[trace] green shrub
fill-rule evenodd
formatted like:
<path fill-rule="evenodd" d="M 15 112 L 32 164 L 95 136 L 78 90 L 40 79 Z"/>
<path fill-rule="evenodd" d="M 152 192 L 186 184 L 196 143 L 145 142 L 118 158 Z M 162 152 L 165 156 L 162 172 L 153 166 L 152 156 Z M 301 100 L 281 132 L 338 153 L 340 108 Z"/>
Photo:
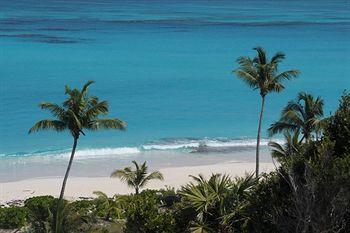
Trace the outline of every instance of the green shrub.
<path fill-rule="evenodd" d="M 96 209 L 95 200 L 80 200 L 70 203 L 70 207 L 71 211 L 75 212 L 81 216 L 88 217 L 95 214 Z"/>
<path fill-rule="evenodd" d="M 99 197 L 94 200 L 95 206 L 95 211 L 97 216 L 107 221 L 113 221 L 124 218 L 123 203 L 122 199 L 125 197 L 121 196 L 115 195 L 112 197 L 110 197 L 104 193 L 100 191 L 96 191 L 93 193 Z"/>
<path fill-rule="evenodd" d="M 37 197 L 33 197 L 28 199 L 24 202 L 24 206 L 28 209 L 28 214 L 29 220 L 34 230 L 39 233 L 42 232 L 48 232 L 51 227 L 53 220 L 53 215 L 56 211 L 57 207 L 57 199 L 51 196 L 39 196 Z"/>
<path fill-rule="evenodd" d="M 175 232 L 182 232 L 180 233 L 189 232 L 189 228 L 191 223 L 195 221 L 197 218 L 197 214 L 196 210 L 192 207 L 188 201 L 182 200 L 183 201 L 176 202 L 172 207 L 174 215 L 176 226 L 177 231 Z"/>
<path fill-rule="evenodd" d="M 27 212 L 25 208 L 24 207 L 10 206 L 12 207 L 0 208 L 0 228 L 9 229 L 15 229 L 23 227 L 26 223 L 27 216 Z"/>
<path fill-rule="evenodd" d="M 350 93 L 345 92 L 341 98 L 339 106 L 335 114 L 328 119 L 328 123 L 326 126 L 325 134 L 330 140 L 335 141 L 335 146 L 334 151 L 336 156 L 341 156 L 345 154 L 350 154 Z"/>
<path fill-rule="evenodd" d="M 125 207 L 126 223 L 126 227 L 125 232 L 134 233 L 136 232 L 151 233 L 176 232 L 175 224 L 175 220 L 172 211 L 161 207 L 165 204 L 162 203 L 160 198 L 155 191 L 144 191 L 137 195 L 133 195 L 125 198 L 126 208 Z"/>
<path fill-rule="evenodd" d="M 78 200 L 80 201 L 75 201 L 71 203 L 69 203 L 66 213 L 64 221 L 65 225 L 65 231 L 70 233 L 77 232 L 89 232 L 90 229 L 95 225 L 96 225 L 97 220 L 95 202 L 94 200 Z"/>
<path fill-rule="evenodd" d="M 164 206 L 169 207 L 173 206 L 173 205 L 181 200 L 181 196 L 177 194 L 174 188 L 166 186 L 166 189 L 162 189 L 158 190 L 158 193 L 162 202 L 164 203 Z"/>

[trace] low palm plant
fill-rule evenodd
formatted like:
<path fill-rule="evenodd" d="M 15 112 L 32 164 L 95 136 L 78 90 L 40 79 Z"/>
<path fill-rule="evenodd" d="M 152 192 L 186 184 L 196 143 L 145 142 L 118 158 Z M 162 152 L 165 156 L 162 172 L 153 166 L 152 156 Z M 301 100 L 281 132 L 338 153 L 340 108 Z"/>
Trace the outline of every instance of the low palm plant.
<path fill-rule="evenodd" d="M 264 49 L 260 47 L 254 48 L 258 54 L 255 58 L 245 57 L 239 57 L 236 62 L 241 66 L 233 72 L 236 76 L 243 81 L 251 88 L 255 90 L 259 90 L 261 98 L 261 107 L 259 120 L 258 127 L 257 139 L 256 154 L 256 177 L 260 176 L 259 175 L 259 152 L 261 136 L 261 129 L 266 96 L 270 93 L 275 92 L 279 93 L 285 89 L 283 82 L 289 80 L 296 77 L 300 72 L 297 70 L 289 70 L 279 73 L 279 65 L 285 57 L 284 53 L 278 52 L 269 60 L 266 53 Z"/>
<path fill-rule="evenodd" d="M 144 187 L 148 184 L 149 181 L 154 180 L 164 180 L 163 174 L 158 171 L 156 171 L 149 173 L 148 172 L 148 167 L 146 163 L 147 162 L 145 162 L 140 165 L 135 161 L 132 161 L 135 167 L 135 171 L 134 169 L 133 171 L 131 167 L 127 167 L 121 170 L 115 170 L 111 175 L 111 177 L 115 177 L 119 178 L 129 186 L 135 189 L 135 194 L 139 194 L 140 189 Z"/>
<path fill-rule="evenodd" d="M 257 180 L 251 175 L 241 178 L 235 178 L 233 181 L 228 175 L 214 174 L 207 180 L 201 175 L 197 177 L 191 176 L 194 180 L 194 181 L 183 187 L 180 193 L 183 196 L 184 200 L 188 202 L 190 207 L 194 208 L 197 213 L 197 221 L 192 224 L 191 229 L 192 232 L 226 232 L 231 226 L 233 222 L 237 222 L 242 220 L 242 212 L 244 209 L 245 202 Z"/>
<path fill-rule="evenodd" d="M 269 129 L 270 136 L 283 132 L 292 132 L 299 131 L 304 136 L 299 140 L 303 142 L 304 138 L 306 142 L 312 139 L 313 134 L 317 135 L 322 130 L 322 126 L 324 122 L 322 119 L 323 115 L 323 109 L 324 101 L 319 97 L 315 98 L 310 94 L 304 92 L 300 92 L 296 100 L 294 101 L 290 101 L 287 105 L 282 111 L 281 115 L 280 120 L 272 124 Z"/>

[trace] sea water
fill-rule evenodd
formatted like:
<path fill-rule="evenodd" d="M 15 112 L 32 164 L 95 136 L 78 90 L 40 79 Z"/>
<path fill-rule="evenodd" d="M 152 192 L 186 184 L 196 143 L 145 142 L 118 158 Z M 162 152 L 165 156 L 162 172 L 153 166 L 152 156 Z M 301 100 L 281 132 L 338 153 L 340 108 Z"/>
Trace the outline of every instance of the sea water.
<path fill-rule="evenodd" d="M 254 148 L 260 105 L 259 93 L 250 89 L 231 73 L 237 66 L 236 59 L 240 56 L 254 56 L 253 46 L 263 46 L 270 55 L 279 51 L 286 53 L 286 58 L 280 66 L 281 71 L 289 69 L 300 69 L 301 75 L 295 80 L 285 83 L 286 89 L 282 93 L 268 95 L 263 123 L 263 146 L 268 142 L 267 129 L 271 123 L 278 119 L 281 109 L 289 100 L 294 99 L 299 91 L 305 91 L 324 98 L 326 115 L 335 110 L 343 90 L 350 89 L 350 19 L 349 0 L 329 1 L 320 0 L 286 1 L 261 0 L 257 1 L 222 0 L 214 1 L 190 0 L 183 1 L 173 0 L 150 1 L 142 0 L 115 1 L 99 0 L 46 0 L 42 1 L 26 0 L 0 0 L 0 160 L 12 157 L 66 157 L 73 140 L 68 133 L 44 132 L 28 135 L 28 130 L 36 121 L 52 117 L 37 106 L 42 101 L 61 103 L 64 99 L 64 85 L 80 88 L 88 79 L 96 81 L 88 91 L 109 102 L 110 110 L 108 117 L 117 117 L 127 122 L 128 126 L 125 132 L 112 131 L 88 132 L 80 138 L 77 157 L 84 158 L 114 155 L 135 155 L 144 151 L 185 150 L 189 152 L 203 145 L 215 148 Z"/>

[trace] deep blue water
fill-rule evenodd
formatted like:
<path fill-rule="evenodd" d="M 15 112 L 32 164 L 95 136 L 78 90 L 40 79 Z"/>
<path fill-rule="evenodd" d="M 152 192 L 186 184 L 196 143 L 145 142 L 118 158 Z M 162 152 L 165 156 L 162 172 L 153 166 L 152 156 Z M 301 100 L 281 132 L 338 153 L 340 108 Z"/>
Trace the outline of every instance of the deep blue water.
<path fill-rule="evenodd" d="M 47 113 L 39 109 L 37 105 L 40 101 L 63 102 L 65 84 L 78 88 L 89 79 L 97 81 L 89 91 L 110 102 L 110 116 L 126 120 L 129 129 L 125 132 L 108 131 L 88 134 L 80 140 L 80 149 L 99 148 L 139 147 L 146 144 L 161 145 L 190 145 L 204 139 L 212 143 L 236 143 L 235 139 L 245 139 L 237 143 L 251 143 L 250 139 L 255 138 L 260 101 L 258 92 L 254 92 L 233 76 L 230 72 L 237 67 L 236 58 L 243 55 L 254 56 L 252 48 L 260 44 L 271 54 L 278 51 L 286 52 L 287 57 L 280 69 L 299 68 L 302 72 L 299 78 L 286 84 L 287 88 L 283 93 L 268 96 L 263 128 L 265 136 L 267 127 L 278 118 L 281 108 L 301 90 L 324 97 L 326 114 L 336 109 L 339 97 L 344 89 L 350 89 L 350 4 L 348 0 L 338 1 L 274 1 L 270 0 L 248 1 L 176 1 L 147 1 L 143 0 L 123 1 L 80 1 L 74 0 L 46 1 L 9 1 L 0 0 L 0 13 L 0 155 L 27 155 L 34 152 L 57 153 L 70 147 L 71 139 L 68 134 L 50 132 L 28 135 L 27 131 L 38 120 L 49 117 Z"/>

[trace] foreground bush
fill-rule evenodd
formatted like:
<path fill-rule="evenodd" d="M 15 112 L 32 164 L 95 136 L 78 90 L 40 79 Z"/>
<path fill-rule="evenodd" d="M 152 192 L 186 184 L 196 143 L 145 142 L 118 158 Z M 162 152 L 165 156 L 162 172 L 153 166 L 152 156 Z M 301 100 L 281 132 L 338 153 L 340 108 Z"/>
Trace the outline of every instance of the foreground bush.
<path fill-rule="evenodd" d="M 124 201 L 125 205 L 126 227 L 125 232 L 132 233 L 138 232 L 147 233 L 176 232 L 175 221 L 174 216 L 171 210 L 162 207 L 165 203 L 161 201 L 161 197 L 157 195 L 156 191 L 151 191 L 147 190 L 137 195 L 127 196 Z"/>
<path fill-rule="evenodd" d="M 29 220 L 33 229 L 37 232 L 39 233 L 44 232 L 48 232 L 51 230 L 53 222 L 53 213 L 55 213 L 57 205 L 57 202 L 55 198 L 51 196 L 40 196 L 38 197 L 33 197 L 28 199 L 24 202 L 24 206 L 27 208 L 29 216 Z"/>
<path fill-rule="evenodd" d="M 26 223 L 27 217 L 27 213 L 26 209 L 22 207 L 12 206 L 11 207 L 1 208 L 0 209 L 0 228 L 7 229 L 15 229 L 23 227 Z"/>

